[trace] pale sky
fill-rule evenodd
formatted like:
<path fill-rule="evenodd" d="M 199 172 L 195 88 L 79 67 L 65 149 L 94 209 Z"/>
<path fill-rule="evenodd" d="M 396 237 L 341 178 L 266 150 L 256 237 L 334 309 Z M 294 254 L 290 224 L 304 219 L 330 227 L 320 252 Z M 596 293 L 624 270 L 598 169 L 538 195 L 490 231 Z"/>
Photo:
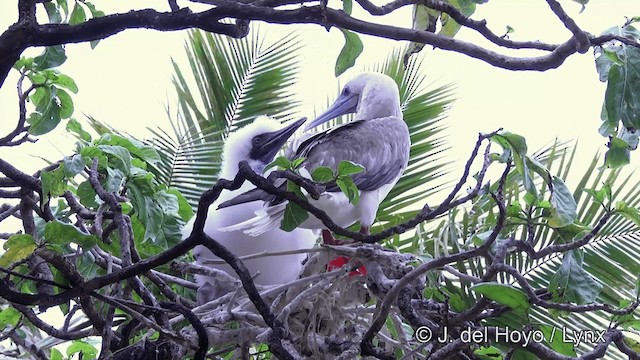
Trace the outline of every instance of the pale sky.
<path fill-rule="evenodd" d="M 516 72 L 499 69 L 461 54 L 424 48 L 424 69 L 429 81 L 436 85 L 455 83 L 457 100 L 447 120 L 451 159 L 465 159 L 470 150 L 478 132 L 489 132 L 499 127 L 526 136 L 530 149 L 536 149 L 558 138 L 562 140 L 579 139 L 582 145 L 578 162 L 587 163 L 596 150 L 605 151 L 606 140 L 597 133 L 600 122 L 599 116 L 605 88 L 598 80 L 591 51 L 570 57 L 561 68 L 544 72 Z M 94 51 L 86 44 L 66 45 L 69 60 L 59 69 L 74 78 L 81 92 L 74 96 L 75 117 L 81 120 L 87 114 L 139 136 L 147 136 L 146 126 L 168 126 L 165 105 L 175 105 L 175 93 L 170 80 L 172 73 L 170 58 L 186 65 L 183 47 L 187 32 L 160 32 L 149 30 L 128 30 L 101 42 Z M 314 107 L 321 110 L 328 95 L 335 95 L 337 88 L 333 67 L 343 43 L 342 34 L 335 28 L 329 32 L 317 25 L 290 26 L 261 24 L 261 30 L 271 39 L 277 39 L 295 29 L 305 44 L 302 61 L 302 71 L 297 89 L 304 104 L 299 115 L 312 116 Z M 543 0 L 493 0 L 479 6 L 474 18 L 488 20 L 488 24 L 495 33 L 504 33 L 507 24 L 516 30 L 510 35 L 513 40 L 538 40 L 558 43 L 566 40 L 571 34 L 552 14 Z M 636 0 L 592 0 L 580 14 L 580 4 L 566 0 L 560 3 L 584 30 L 594 34 L 625 21 L 624 16 L 640 15 L 640 3 Z M 25 154 L 44 154 L 53 161 L 69 153 L 74 140 L 64 135 L 64 122 L 55 132 L 43 137 L 38 144 L 22 146 L 18 152 L 13 149 L 0 149 L 0 157 L 19 160 L 20 169 L 32 171 L 41 167 L 42 161 L 32 158 L 22 159 Z M 384 58 L 393 47 L 402 44 L 389 40 L 362 36 L 366 48 L 355 66 L 339 78 L 342 84 L 365 66 Z M 14 70 L 0 91 L 0 132 L 5 133 L 14 126 L 17 115 L 15 84 L 17 77 Z M 165 12 L 168 8 L 166 1 L 151 1 L 95 0 L 94 5 L 108 13 L 152 6 Z M 4 29 L 17 19 L 15 2 L 2 1 L 0 5 L 0 28 Z M 410 26 L 411 13 L 409 7 L 375 20 L 398 25 Z M 483 44 L 487 43 L 473 32 L 462 30 L 456 38 Z M 358 6 L 354 5 L 355 14 L 361 15 Z M 40 49 L 32 49 L 29 54 L 38 54 Z M 329 4 L 338 7 L 340 3 L 333 0 Z M 192 6 L 184 0 L 180 6 Z M 632 162 L 636 162 L 636 154 L 632 154 Z"/>

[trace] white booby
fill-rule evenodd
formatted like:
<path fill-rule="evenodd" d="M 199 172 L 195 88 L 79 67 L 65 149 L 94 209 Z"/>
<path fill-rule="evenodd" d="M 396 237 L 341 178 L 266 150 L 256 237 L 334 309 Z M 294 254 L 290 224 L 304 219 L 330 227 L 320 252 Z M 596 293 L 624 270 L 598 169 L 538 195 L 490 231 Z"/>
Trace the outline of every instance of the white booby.
<path fill-rule="evenodd" d="M 361 231 L 366 233 L 374 221 L 379 205 L 400 178 L 408 164 L 410 147 L 410 140 L 408 128 L 402 117 L 398 87 L 390 77 L 377 73 L 363 73 L 354 78 L 345 85 L 334 104 L 307 126 L 307 130 L 317 126 L 339 116 L 350 113 L 356 113 L 354 121 L 316 134 L 302 142 L 297 149 L 294 158 L 305 157 L 300 169 L 301 173 L 312 173 L 316 167 L 325 166 L 335 169 L 341 161 L 346 160 L 362 165 L 366 170 L 353 176 L 353 180 L 360 191 L 360 199 L 357 205 L 353 205 L 337 186 L 328 186 L 318 200 L 309 200 L 311 204 L 325 211 L 338 226 L 345 227 L 359 221 L 361 225 Z M 247 233 L 255 236 L 279 226 L 287 203 L 259 191 L 254 191 L 239 196 L 221 204 L 220 208 L 257 200 L 271 200 L 268 206 L 256 212 L 256 217 L 221 230 L 226 231 L 243 230 Z M 323 237 L 326 242 L 331 242 L 333 238 L 322 222 L 311 215 L 298 228 L 323 229 Z"/>
<path fill-rule="evenodd" d="M 245 182 L 242 187 L 234 191 L 223 191 L 220 196 L 209 208 L 204 232 L 219 242 L 238 257 L 265 252 L 271 253 L 312 248 L 318 238 L 311 230 L 297 229 L 291 232 L 285 232 L 277 228 L 270 229 L 257 237 L 249 236 L 240 231 L 222 232 L 218 229 L 252 218 L 255 212 L 261 208 L 264 204 L 256 202 L 244 204 L 230 208 L 217 209 L 219 204 L 255 187 L 251 183 Z M 263 115 L 250 124 L 232 133 L 226 141 L 223 150 L 220 178 L 233 179 L 238 171 L 238 162 L 246 160 L 254 171 L 262 173 L 265 165 L 272 161 L 274 157 L 287 140 L 304 122 L 304 118 L 290 124 L 283 128 L 278 122 Z M 306 254 L 283 255 L 257 258 L 243 261 L 251 274 L 261 273 L 255 278 L 255 283 L 263 285 L 288 283 L 296 278 Z M 200 287 L 198 291 L 198 303 L 203 304 L 231 289 L 225 289 L 225 284 L 216 284 L 216 279 L 201 275 L 196 275 L 196 281 Z M 219 260 L 210 250 L 203 246 L 195 246 L 193 253 L 196 263 L 219 269 L 237 277 L 229 265 L 208 265 L 205 260 Z M 193 219 L 183 228 L 183 237 L 189 236 L 193 226 Z"/>

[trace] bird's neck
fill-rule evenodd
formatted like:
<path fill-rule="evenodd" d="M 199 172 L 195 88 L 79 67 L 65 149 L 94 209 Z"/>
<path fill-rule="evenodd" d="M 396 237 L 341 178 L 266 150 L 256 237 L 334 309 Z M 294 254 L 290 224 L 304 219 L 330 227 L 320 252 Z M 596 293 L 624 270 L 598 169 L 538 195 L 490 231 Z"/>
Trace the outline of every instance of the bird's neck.
<path fill-rule="evenodd" d="M 357 110 L 356 119 L 361 120 L 367 120 L 376 118 L 391 117 L 401 117 L 401 111 L 399 99 L 397 96 L 386 96 L 378 92 L 373 92 L 363 95 L 363 98 L 359 101 L 359 105 Z"/>
<path fill-rule="evenodd" d="M 239 170 L 238 164 L 243 160 L 247 160 L 252 170 L 260 175 L 263 173 L 264 165 L 258 161 L 254 160 L 248 160 L 244 158 L 239 158 L 233 157 L 225 158 L 222 164 L 222 168 L 218 177 L 231 180 L 235 177 Z"/>

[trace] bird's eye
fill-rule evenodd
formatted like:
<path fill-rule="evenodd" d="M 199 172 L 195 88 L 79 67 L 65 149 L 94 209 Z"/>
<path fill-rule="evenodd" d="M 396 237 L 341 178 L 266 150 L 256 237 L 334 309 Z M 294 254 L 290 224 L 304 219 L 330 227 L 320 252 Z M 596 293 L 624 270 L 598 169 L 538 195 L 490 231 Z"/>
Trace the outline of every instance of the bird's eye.
<path fill-rule="evenodd" d="M 342 94 L 343 96 L 347 96 L 350 95 L 351 92 L 349 88 L 347 87 L 346 86 L 343 90 Z"/>
<path fill-rule="evenodd" d="M 261 144 L 263 139 L 262 135 L 258 135 L 258 136 L 253 137 L 252 141 L 252 145 L 256 146 Z"/>

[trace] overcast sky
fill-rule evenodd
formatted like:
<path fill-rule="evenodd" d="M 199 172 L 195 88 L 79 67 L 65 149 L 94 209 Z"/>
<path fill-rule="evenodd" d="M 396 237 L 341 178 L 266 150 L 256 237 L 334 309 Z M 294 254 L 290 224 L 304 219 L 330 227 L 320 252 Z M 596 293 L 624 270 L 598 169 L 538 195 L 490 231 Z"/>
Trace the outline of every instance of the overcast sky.
<path fill-rule="evenodd" d="M 579 139 L 581 144 L 580 162 L 588 162 L 597 149 L 604 151 L 606 140 L 598 135 L 599 117 L 605 86 L 599 82 L 594 65 L 592 52 L 572 56 L 561 68 L 544 72 L 515 72 L 494 68 L 487 64 L 460 54 L 424 48 L 424 72 L 433 85 L 455 84 L 457 100 L 447 120 L 452 159 L 466 158 L 478 132 L 487 132 L 500 127 L 525 136 L 531 149 L 536 149 L 558 138 L 562 140 Z M 66 45 L 69 60 L 59 69 L 75 79 L 81 91 L 74 98 L 77 119 L 82 119 L 84 114 L 89 114 L 120 129 L 125 129 L 137 135 L 145 135 L 147 126 L 168 125 L 164 106 L 176 104 L 171 80 L 171 58 L 185 65 L 184 44 L 186 32 L 161 33 L 149 30 L 128 30 L 101 42 L 94 51 L 86 44 Z M 300 115 L 311 116 L 314 108 L 320 109 L 329 94 L 335 93 L 337 81 L 334 76 L 333 66 L 343 43 L 342 36 L 335 28 L 329 32 L 318 26 L 278 26 L 261 24 L 261 28 L 269 39 L 276 39 L 296 29 L 304 42 L 301 77 L 297 89 L 304 104 Z M 571 35 L 553 15 L 543 0 L 492 0 L 479 7 L 473 18 L 486 20 L 495 33 L 503 33 L 508 25 L 514 28 L 513 40 L 537 40 L 553 43 L 563 42 Z M 580 4 L 566 0 L 561 4 L 582 28 L 594 34 L 625 21 L 624 16 L 640 15 L 639 0 L 592 0 L 580 14 Z M 38 144 L 23 146 L 19 152 L 0 150 L 0 157 L 17 159 L 18 154 L 43 154 L 53 161 L 72 149 L 72 140 L 59 129 L 53 134 L 42 138 Z M 352 77 L 363 67 L 384 58 L 391 49 L 402 44 L 393 41 L 362 36 L 366 48 L 354 67 L 340 77 L 341 84 Z M 14 126 L 17 112 L 15 88 L 16 74 L 14 70 L 0 91 L 1 130 L 3 134 Z M 167 1 L 94 0 L 95 5 L 107 13 L 149 7 L 167 11 Z M 16 20 L 17 14 L 15 1 L 1 1 L 0 6 L 0 27 L 4 29 Z M 410 27 L 411 13 L 408 7 L 376 20 Z M 462 30 L 457 37 L 461 39 L 487 45 L 481 38 L 471 31 Z M 19 162 L 21 169 L 30 171 L 41 167 L 42 162 L 32 158 Z M 329 5 L 340 6 L 339 2 L 332 0 Z M 33 49 L 29 54 L 37 54 L 41 50 Z M 362 14 L 355 5 L 356 15 Z M 191 6 L 184 0 L 180 5 Z M 541 54 L 529 51 L 528 55 Z"/>

